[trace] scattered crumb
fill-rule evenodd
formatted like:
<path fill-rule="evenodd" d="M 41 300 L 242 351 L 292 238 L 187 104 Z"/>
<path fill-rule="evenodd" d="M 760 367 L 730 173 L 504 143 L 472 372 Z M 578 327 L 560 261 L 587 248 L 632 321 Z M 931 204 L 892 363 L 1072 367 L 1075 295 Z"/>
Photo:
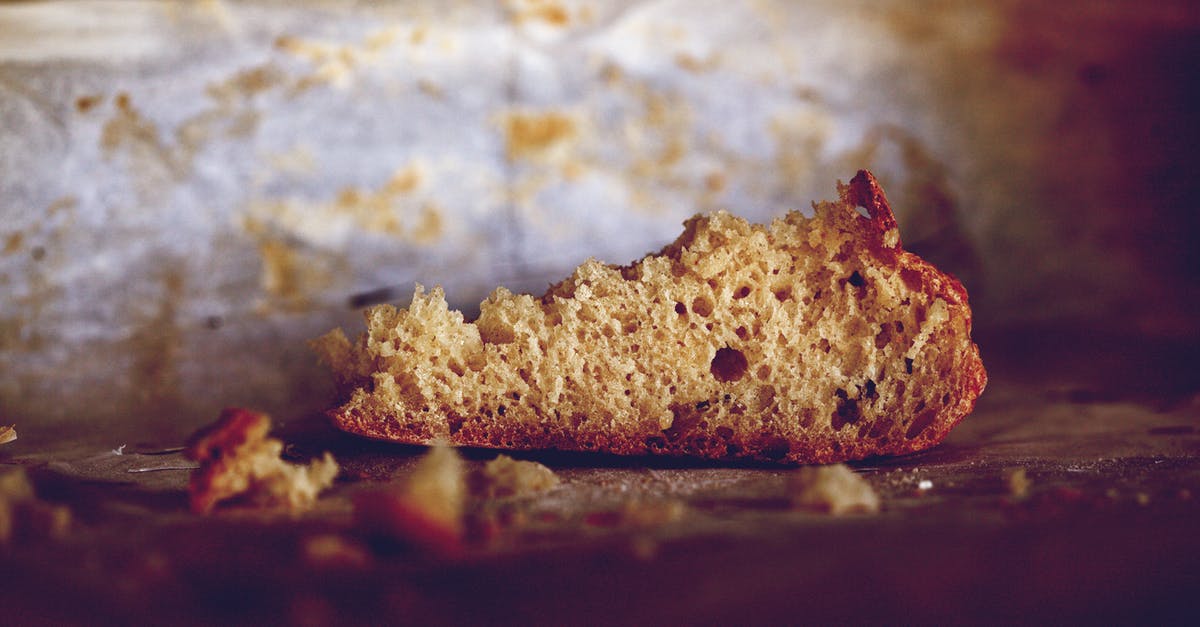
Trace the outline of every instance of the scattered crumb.
<path fill-rule="evenodd" d="M 17 466 L 0 466 L 0 500 L 11 503 L 27 501 L 34 498 L 34 493 L 32 485 L 29 481 L 24 468 Z"/>
<path fill-rule="evenodd" d="M 266 414 L 240 408 L 228 408 L 222 412 L 218 421 L 193 435 L 184 454 L 201 465 L 192 473 L 189 488 L 192 509 L 198 513 L 209 513 L 218 502 L 235 497 L 248 497 L 251 501 L 270 506 L 284 506 L 294 511 L 305 510 L 314 504 L 320 491 L 330 486 L 338 472 L 338 465 L 329 453 L 307 466 L 293 465 L 282 460 L 283 442 L 267 437 L 271 420 Z"/>
<path fill-rule="evenodd" d="M 460 552 L 463 532 L 463 517 L 467 488 L 462 459 L 454 449 L 438 444 L 421 458 L 404 483 L 397 488 L 357 494 L 354 500 L 354 514 L 357 525 L 368 533 L 419 546 L 444 555 Z"/>
<path fill-rule="evenodd" d="M 1149 506 L 1151 499 L 1149 495 L 1143 492 L 1136 493 L 1135 500 L 1139 506 Z"/>
<path fill-rule="evenodd" d="M 643 561 L 649 561 L 657 556 L 659 549 L 659 542 L 654 538 L 644 534 L 639 534 L 630 539 L 629 549 L 631 554 L 636 558 Z"/>
<path fill-rule="evenodd" d="M 303 552 L 306 561 L 313 566 L 323 568 L 344 568 L 357 569 L 367 567 L 370 562 L 370 555 L 363 546 L 338 534 L 328 533 L 311 536 L 304 541 Z"/>
<path fill-rule="evenodd" d="M 929 490 L 933 488 L 933 481 L 926 479 L 924 479 L 919 481 L 917 486 L 920 491 Z"/>
<path fill-rule="evenodd" d="M 0 426 L 0 444 L 5 444 L 14 441 L 18 438 L 15 428 L 15 424 L 10 426 Z"/>
<path fill-rule="evenodd" d="M 505 455 L 501 455 L 486 464 L 483 469 L 472 476 L 472 494 L 486 498 L 499 498 L 526 495 L 551 489 L 559 485 L 560 481 L 553 471 L 540 463 L 529 461 L 519 461 Z"/>
<path fill-rule="evenodd" d="M 683 501 L 675 499 L 644 501 L 628 501 L 621 507 L 621 517 L 623 522 L 628 525 L 638 527 L 656 527 L 676 522 L 683 518 L 687 511 L 687 506 Z"/>
<path fill-rule="evenodd" d="M 405 486 L 404 493 L 432 519 L 447 525 L 459 525 L 462 517 L 466 492 L 465 478 L 462 461 L 456 450 L 446 446 L 439 445 L 432 448 L 415 466 Z"/>
<path fill-rule="evenodd" d="M 852 512 L 877 513 L 880 507 L 879 498 L 869 483 L 844 464 L 822 466 L 809 466 L 798 469 L 789 479 L 789 484 L 795 505 L 802 508 L 824 511 L 835 516 Z"/>
<path fill-rule="evenodd" d="M 72 522 L 71 510 L 65 506 L 48 503 L 37 498 L 23 467 L 0 467 L 0 544 L 9 544 L 14 538 L 22 536 L 38 538 L 61 539 L 69 533 Z"/>
<path fill-rule="evenodd" d="M 584 519 L 585 524 L 598 527 L 608 527 L 645 528 L 661 526 L 681 520 L 687 511 L 687 504 L 677 499 L 665 500 L 634 500 L 623 503 L 619 509 L 590 512 Z"/>
<path fill-rule="evenodd" d="M 1006 476 L 1006 483 L 1008 487 L 1009 495 L 1013 498 L 1018 500 L 1027 498 L 1031 484 L 1031 480 L 1029 479 L 1025 468 L 1018 468 L 1009 471 Z"/>

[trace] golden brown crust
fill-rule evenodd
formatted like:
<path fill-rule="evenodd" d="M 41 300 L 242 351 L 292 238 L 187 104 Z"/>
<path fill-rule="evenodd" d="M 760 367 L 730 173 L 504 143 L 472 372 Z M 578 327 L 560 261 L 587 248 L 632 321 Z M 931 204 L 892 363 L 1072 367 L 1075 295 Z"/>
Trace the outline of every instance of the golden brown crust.
<path fill-rule="evenodd" d="M 915 452 L 940 442 L 971 409 L 986 384 L 986 374 L 970 336 L 971 315 L 962 283 L 901 248 L 896 221 L 881 188 L 870 172 L 860 171 L 848 185 L 839 185 L 840 204 L 818 205 L 816 219 L 791 214 L 768 231 L 723 214 L 687 220 L 683 234 L 659 253 L 625 266 L 585 265 L 534 302 L 500 292 L 487 301 L 474 337 L 453 311 L 447 316 L 439 294 L 418 297 L 407 313 L 388 308 L 367 312 L 372 333 L 352 345 L 339 332 L 322 339 L 323 351 L 350 400 L 329 414 L 340 429 L 372 438 L 421 444 L 440 438 L 456 445 L 516 449 L 555 449 L 800 463 L 823 463 Z M 557 336 L 528 332 L 539 323 L 557 328 L 571 322 L 590 353 L 560 364 L 578 366 L 577 359 L 635 359 L 634 372 L 587 389 L 600 394 L 624 386 L 626 398 L 643 392 L 627 382 L 632 374 L 650 376 L 665 363 L 635 345 L 625 352 L 604 352 L 619 342 L 590 328 L 606 322 L 581 311 L 603 298 L 602 293 L 651 282 L 651 274 L 667 272 L 707 289 L 697 267 L 713 264 L 731 238 L 767 242 L 764 254 L 808 255 L 807 241 L 819 238 L 845 278 L 824 278 L 795 317 L 834 306 L 816 304 L 823 290 L 836 289 L 847 318 L 821 319 L 821 324 L 854 327 L 846 352 L 853 352 L 853 341 L 880 348 L 875 356 L 835 360 L 824 389 L 837 392 L 806 405 L 779 385 L 805 385 L 808 379 L 772 374 L 791 367 L 755 353 L 754 343 L 773 339 L 727 322 L 709 316 L 716 301 L 740 309 L 744 326 L 749 301 L 779 307 L 764 285 L 754 284 L 768 295 L 749 298 L 749 286 L 715 286 L 710 272 L 711 301 L 673 304 L 677 313 L 702 324 L 678 332 L 678 347 L 654 344 L 646 349 L 668 354 L 694 342 L 708 342 L 689 354 L 702 354 L 705 381 L 662 401 L 657 414 L 625 411 L 610 401 L 588 403 L 578 371 L 564 379 L 575 405 L 543 401 L 551 378 L 562 388 L 564 376 L 538 375 L 538 361 L 525 362 L 522 350 L 549 355 Z M 434 327 L 454 347 L 469 346 L 466 356 L 451 356 L 447 379 L 465 383 L 441 387 L 451 398 L 475 391 L 464 382 L 491 379 L 496 397 L 457 404 L 420 386 L 443 380 L 437 372 L 428 380 L 407 376 L 396 353 Z M 758 415 L 753 415 L 756 395 L 775 387 Z M 803 362 L 822 348 L 806 344 L 808 352 L 786 353 Z M 446 318 L 435 322 L 413 322 L 418 303 L 421 315 Z M 775 295 L 779 302 L 800 298 L 785 291 Z M 755 265 L 754 260 L 734 257 L 730 264 Z M 415 360 L 446 360 L 445 355 L 424 355 Z M 859 218 L 853 207 L 865 207 L 870 219 Z M 832 415 L 813 411 L 817 407 L 836 407 Z M 811 266 L 809 272 L 829 274 L 827 267 Z M 663 342 L 675 342 L 670 334 L 656 336 Z M 653 290 L 674 289 L 660 281 Z M 875 302 L 880 311 L 862 309 Z"/>

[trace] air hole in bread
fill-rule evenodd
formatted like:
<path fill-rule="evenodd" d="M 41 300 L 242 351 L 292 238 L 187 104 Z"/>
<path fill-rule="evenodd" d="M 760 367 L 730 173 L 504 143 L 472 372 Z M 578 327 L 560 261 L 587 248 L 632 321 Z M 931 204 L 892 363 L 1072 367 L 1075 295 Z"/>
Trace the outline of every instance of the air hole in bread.
<path fill-rule="evenodd" d="M 742 299 L 748 297 L 752 289 L 748 286 L 743 285 L 737 289 L 733 295 L 733 299 Z"/>
<path fill-rule="evenodd" d="M 886 323 L 880 325 L 880 330 L 876 335 L 874 342 L 875 347 L 878 349 L 884 348 L 892 340 L 892 328 L 890 324 Z"/>
<path fill-rule="evenodd" d="M 686 315 L 687 311 L 686 306 L 682 303 L 676 301 L 674 308 L 675 312 L 680 315 Z"/>
<path fill-rule="evenodd" d="M 831 426 L 835 431 L 839 431 L 847 425 L 857 423 L 862 416 L 857 399 L 850 399 L 845 390 L 839 388 L 835 393 L 839 400 L 836 408 L 831 417 Z"/>
<path fill-rule="evenodd" d="M 792 288 L 789 286 L 783 286 L 785 287 L 778 288 L 774 290 L 774 295 L 777 300 L 781 302 L 785 302 L 791 298 L 792 294 Z"/>
<path fill-rule="evenodd" d="M 741 339 L 746 340 L 749 334 L 747 330 L 744 326 L 740 326 L 735 330 L 735 334 Z"/>
<path fill-rule="evenodd" d="M 692 312 L 705 318 L 713 313 L 713 303 L 707 296 L 698 296 L 693 301 L 691 307 Z"/>
<path fill-rule="evenodd" d="M 855 270 L 850 276 L 847 280 L 849 284 L 855 287 L 863 287 L 866 283 L 865 278 L 861 275 L 859 271 Z"/>
<path fill-rule="evenodd" d="M 912 440 L 932 424 L 936 416 L 936 410 L 932 408 L 917 415 L 917 416 L 910 425 L 905 434 L 906 439 Z"/>
<path fill-rule="evenodd" d="M 913 368 L 914 360 L 910 358 L 905 358 L 905 368 L 907 374 L 913 374 Z"/>
<path fill-rule="evenodd" d="M 744 354 L 739 350 L 729 347 L 725 347 L 717 350 L 710 365 L 710 371 L 717 380 L 723 382 L 731 382 L 740 380 L 746 373 L 748 366 L 748 362 Z"/>
<path fill-rule="evenodd" d="M 776 437 L 768 437 L 762 445 L 762 453 L 765 458 L 776 460 L 782 459 L 787 456 L 790 451 L 791 445 L 787 439 Z"/>

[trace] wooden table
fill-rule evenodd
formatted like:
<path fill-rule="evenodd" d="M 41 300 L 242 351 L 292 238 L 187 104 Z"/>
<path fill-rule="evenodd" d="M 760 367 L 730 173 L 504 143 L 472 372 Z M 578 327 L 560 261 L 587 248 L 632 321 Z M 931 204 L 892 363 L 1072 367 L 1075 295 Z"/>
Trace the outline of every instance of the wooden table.
<path fill-rule="evenodd" d="M 546 495 L 475 506 L 492 512 L 493 534 L 476 534 L 464 556 L 451 559 L 368 539 L 353 529 L 350 500 L 355 493 L 403 478 L 421 449 L 361 441 L 333 431 L 317 415 L 289 420 L 279 433 L 296 459 L 331 449 L 344 468 L 343 475 L 312 511 L 298 516 L 233 507 L 202 518 L 186 509 L 186 470 L 130 471 L 184 465 L 175 441 L 131 442 L 117 453 L 122 425 L 88 425 L 62 432 L 53 443 L 34 437 L 0 447 L 0 463 L 25 465 L 41 499 L 71 507 L 71 531 L 60 539 L 20 537 L 0 550 L 0 623 L 178 623 L 610 623 L 1085 622 L 1186 623 L 1200 619 L 1200 393 L 1193 344 L 1116 336 L 1047 327 L 980 338 L 992 380 L 977 409 L 940 447 L 917 455 L 854 464 L 883 498 L 880 514 L 834 517 L 792 507 L 787 488 L 788 468 L 697 465 L 678 460 L 620 459 L 596 455 L 527 454 L 553 468 L 564 483 Z M 1007 479 L 1020 468 L 1031 482 L 1023 498 Z M 478 465 L 496 452 L 466 451 L 470 465 Z"/>

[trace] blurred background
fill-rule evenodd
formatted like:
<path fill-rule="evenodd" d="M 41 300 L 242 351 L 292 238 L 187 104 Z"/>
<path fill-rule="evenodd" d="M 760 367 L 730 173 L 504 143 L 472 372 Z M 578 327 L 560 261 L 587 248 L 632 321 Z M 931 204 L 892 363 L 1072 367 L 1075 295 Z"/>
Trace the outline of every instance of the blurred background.
<path fill-rule="evenodd" d="M 1196 148 L 1200 143 L 1200 13 L 1191 1 L 725 1 L 299 2 L 0 2 L 0 424 L 16 423 L 27 444 L 82 425 L 104 425 L 116 437 L 178 437 L 232 404 L 264 408 L 284 420 L 324 408 L 332 389 L 305 342 L 339 324 L 356 333 L 363 304 L 405 300 L 416 283 L 444 286 L 451 304 L 470 314 L 494 286 L 538 293 L 588 257 L 625 264 L 671 241 L 691 213 L 725 209 L 759 222 L 828 198 L 861 167 L 875 171 L 894 205 L 905 245 L 963 280 L 970 292 L 985 360 L 1064 333 L 1076 341 L 1195 345 L 1200 301 Z"/>

